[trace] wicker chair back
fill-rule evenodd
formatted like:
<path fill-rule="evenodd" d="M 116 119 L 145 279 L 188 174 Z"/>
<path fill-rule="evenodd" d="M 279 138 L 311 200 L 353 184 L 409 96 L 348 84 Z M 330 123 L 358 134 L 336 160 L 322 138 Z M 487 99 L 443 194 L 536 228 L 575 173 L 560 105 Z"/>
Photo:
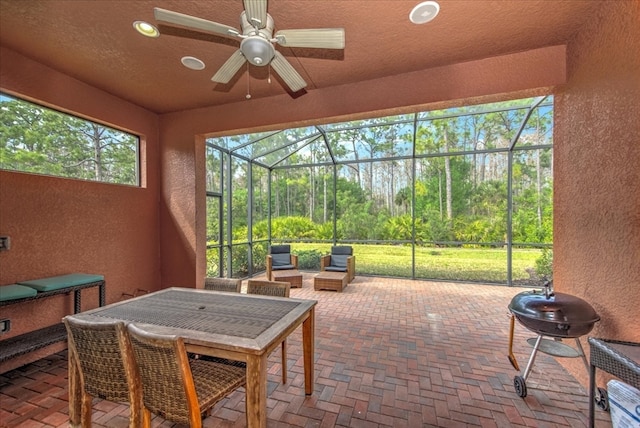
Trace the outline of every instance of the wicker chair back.
<path fill-rule="evenodd" d="M 219 291 L 228 292 L 236 292 L 240 293 L 241 291 L 242 279 L 225 278 L 207 277 L 205 280 L 204 288 L 207 290 Z"/>
<path fill-rule="evenodd" d="M 245 368 L 225 363 L 189 358 L 182 338 L 176 336 L 155 334 L 147 332 L 130 323 L 128 327 L 133 351 L 139 370 L 142 383 L 144 408 L 143 417 L 144 426 L 150 426 L 151 413 L 160 415 L 167 420 L 197 428 L 202 427 L 202 418 L 218 401 L 237 388 L 244 385 L 246 381 Z"/>
<path fill-rule="evenodd" d="M 122 321 L 100 323 L 85 321 L 70 317 L 66 317 L 62 320 L 68 332 L 68 345 L 70 356 L 70 361 L 77 366 L 82 390 L 82 408 L 81 423 L 83 427 L 91 427 L 91 397 L 98 397 L 109 401 L 130 403 L 130 414 L 129 427 L 140 427 L 141 390 L 139 386 L 138 377 L 125 325 Z"/>
<path fill-rule="evenodd" d="M 290 297 L 290 283 L 285 282 L 258 280 L 248 280 L 247 285 L 247 294 L 253 294 L 280 297 Z M 287 367 L 286 360 L 287 362 L 286 339 L 282 343 L 281 349 L 282 361 L 282 381 L 285 385 L 287 381 Z"/>
<path fill-rule="evenodd" d="M 290 284 L 286 282 L 271 281 L 259 280 L 248 280 L 247 285 L 247 294 L 252 294 L 272 296 L 279 297 L 290 297 Z"/>

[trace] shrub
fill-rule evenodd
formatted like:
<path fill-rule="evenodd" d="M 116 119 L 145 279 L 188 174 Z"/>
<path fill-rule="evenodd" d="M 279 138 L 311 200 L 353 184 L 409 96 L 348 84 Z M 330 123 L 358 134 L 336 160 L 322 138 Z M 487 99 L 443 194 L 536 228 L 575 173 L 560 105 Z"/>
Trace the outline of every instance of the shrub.
<path fill-rule="evenodd" d="M 254 244 L 252 248 L 253 258 L 254 262 L 253 269 L 254 273 L 257 271 L 266 270 L 267 243 L 261 243 L 259 244 Z"/>
<path fill-rule="evenodd" d="M 536 266 L 536 274 L 541 277 L 545 277 L 551 280 L 553 276 L 553 253 L 552 249 L 544 248 L 541 255 L 535 262 Z"/>
<path fill-rule="evenodd" d="M 331 240 L 333 237 L 333 223 L 331 222 L 327 222 L 317 225 L 316 234 L 317 239 L 324 240 Z"/>
<path fill-rule="evenodd" d="M 248 245 L 234 245 L 232 248 L 232 259 L 231 261 L 233 270 L 230 277 L 245 277 L 248 273 Z"/>
<path fill-rule="evenodd" d="M 303 250 L 301 251 L 293 251 L 294 254 L 298 255 L 298 268 L 302 270 L 309 270 L 320 271 L 320 258 L 323 254 L 317 250 Z"/>
<path fill-rule="evenodd" d="M 272 220 L 272 238 L 275 240 L 281 240 L 307 238 L 315 238 L 316 223 L 305 217 L 293 217 L 277 217 Z"/>

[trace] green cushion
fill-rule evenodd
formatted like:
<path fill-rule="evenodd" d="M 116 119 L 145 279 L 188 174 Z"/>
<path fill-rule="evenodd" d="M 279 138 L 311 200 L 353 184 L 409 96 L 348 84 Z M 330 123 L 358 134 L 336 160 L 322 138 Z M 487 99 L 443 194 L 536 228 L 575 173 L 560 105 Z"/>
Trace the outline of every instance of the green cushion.
<path fill-rule="evenodd" d="M 104 280 L 104 276 L 100 275 L 77 273 L 27 281 L 20 281 L 19 284 L 31 287 L 40 292 L 56 290 L 63 288 L 95 282 Z"/>
<path fill-rule="evenodd" d="M 0 286 L 0 301 L 5 301 L 18 299 L 35 296 L 38 292 L 33 288 L 17 284 L 12 284 L 10 285 L 6 285 Z"/>

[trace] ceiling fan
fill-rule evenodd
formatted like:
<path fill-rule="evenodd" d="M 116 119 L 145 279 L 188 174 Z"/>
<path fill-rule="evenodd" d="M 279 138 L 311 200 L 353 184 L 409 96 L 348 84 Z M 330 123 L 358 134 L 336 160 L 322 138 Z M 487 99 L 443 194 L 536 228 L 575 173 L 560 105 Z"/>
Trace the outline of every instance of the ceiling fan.
<path fill-rule="evenodd" d="M 270 65 L 273 69 L 282 79 L 292 92 L 296 92 L 307 86 L 306 82 L 284 56 L 275 49 L 274 43 L 287 47 L 321 48 L 328 49 L 344 49 L 345 45 L 344 28 L 296 29 L 280 30 L 273 34 L 274 26 L 274 21 L 267 11 L 267 0 L 243 0 L 245 10 L 240 15 L 241 31 L 229 26 L 192 16 L 159 8 L 154 8 L 154 15 L 156 20 L 165 24 L 183 27 L 197 31 L 241 39 L 240 46 L 212 77 L 212 81 L 225 84 L 229 82 L 245 62 L 258 66 L 265 66 Z"/>

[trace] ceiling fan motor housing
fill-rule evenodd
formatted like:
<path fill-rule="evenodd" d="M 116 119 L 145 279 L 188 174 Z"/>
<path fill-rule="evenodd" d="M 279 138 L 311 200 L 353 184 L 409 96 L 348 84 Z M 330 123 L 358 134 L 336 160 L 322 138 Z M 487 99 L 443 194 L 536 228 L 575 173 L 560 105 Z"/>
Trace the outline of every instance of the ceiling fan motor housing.
<path fill-rule="evenodd" d="M 258 22 L 253 24 L 248 21 L 245 13 L 243 10 L 240 21 L 244 37 L 241 42 L 240 49 L 245 58 L 253 65 L 260 66 L 265 66 L 271 61 L 275 54 L 275 50 L 271 41 L 274 27 L 274 22 L 271 16 L 267 13 L 267 24 L 262 28 L 258 27 L 262 24 Z"/>
<path fill-rule="evenodd" d="M 242 40 L 240 47 L 240 49 L 245 58 L 253 65 L 260 66 L 264 66 L 269 64 L 275 54 L 275 50 L 272 44 L 268 41 L 260 36 L 252 36 Z"/>

